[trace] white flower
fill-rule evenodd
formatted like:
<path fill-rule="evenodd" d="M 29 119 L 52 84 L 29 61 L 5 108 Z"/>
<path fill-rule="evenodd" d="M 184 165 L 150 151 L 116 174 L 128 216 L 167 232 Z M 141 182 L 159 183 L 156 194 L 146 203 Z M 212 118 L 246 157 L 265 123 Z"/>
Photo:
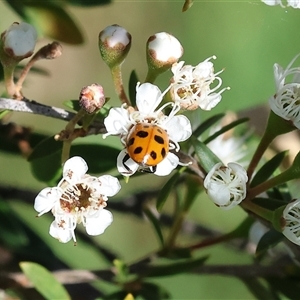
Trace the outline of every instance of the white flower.
<path fill-rule="evenodd" d="M 286 206 L 283 212 L 283 217 L 285 221 L 284 228 L 282 232 L 290 241 L 298 245 L 300 245 L 300 199 L 297 199 Z"/>
<path fill-rule="evenodd" d="M 275 95 L 270 98 L 269 101 L 270 106 L 273 112 L 279 116 L 284 119 L 292 122 L 294 126 L 300 129 L 300 107 L 299 103 L 300 99 L 300 67 L 296 67 L 292 68 L 292 66 L 295 61 L 299 56 L 299 53 L 290 63 L 285 70 L 278 64 L 274 64 L 274 74 L 276 87 L 276 91 Z M 289 77 L 291 82 L 286 84 L 287 77 Z"/>
<path fill-rule="evenodd" d="M 242 136 L 238 136 L 234 135 L 232 131 L 228 131 L 219 135 L 207 144 L 207 145 L 220 160 L 226 165 L 230 162 L 234 161 L 237 162 L 244 167 L 248 162 L 244 159 L 248 153 L 247 148 L 245 144 L 245 140 L 250 136 L 251 132 L 246 133 Z M 212 135 L 221 129 L 221 124 L 212 128 L 210 135 Z"/>
<path fill-rule="evenodd" d="M 184 109 L 193 110 L 199 107 L 204 110 L 210 110 L 220 102 L 222 97 L 221 95 L 224 91 L 230 88 L 225 88 L 217 92 L 222 83 L 222 79 L 218 75 L 224 70 L 214 73 L 213 63 L 209 60 L 217 58 L 213 56 L 200 63 L 196 66 L 184 65 L 184 60 L 178 63 L 174 63 L 171 70 L 172 70 L 173 76 L 171 80 L 171 88 L 170 90 L 171 96 L 174 102 L 179 104 Z M 216 80 L 217 81 L 217 85 L 211 89 L 210 85 Z"/>
<path fill-rule="evenodd" d="M 210 199 L 218 206 L 226 210 L 227 210 L 239 204 L 246 196 L 246 184 L 248 180 L 247 173 L 243 167 L 236 163 L 232 162 L 233 163 L 228 163 L 228 166 L 223 165 L 222 163 L 217 163 L 210 171 L 205 178 L 204 182 L 204 186 Z"/>
<path fill-rule="evenodd" d="M 33 26 L 24 22 L 19 23 L 13 23 L 1 36 L 4 43 L 4 50 L 8 55 L 19 58 L 25 58 L 31 56 L 34 50 L 36 44 L 37 36 L 37 32 Z"/>
<path fill-rule="evenodd" d="M 50 227 L 50 235 L 57 239 L 61 242 L 65 243 L 73 239 L 76 244 L 76 239 L 74 231 L 77 224 L 81 223 L 85 226 L 86 230 L 89 235 L 97 235 L 102 234 L 107 227 L 112 223 L 113 218 L 111 213 L 104 209 L 107 205 L 107 197 L 115 195 L 120 190 L 120 186 L 119 182 L 116 178 L 109 175 L 105 175 L 98 177 L 91 176 L 86 173 L 88 169 L 86 162 L 81 157 L 75 156 L 66 161 L 63 168 L 63 177 L 56 187 L 48 187 L 42 190 L 37 196 L 35 200 L 34 207 L 39 216 L 51 210 L 55 218 Z"/>
<path fill-rule="evenodd" d="M 146 169 L 155 174 L 161 176 L 168 175 L 179 164 L 179 160 L 177 156 L 169 151 L 169 149 L 179 151 L 180 147 L 178 142 L 184 141 L 189 138 L 192 132 L 190 121 L 183 115 L 175 116 L 179 109 L 174 103 L 170 102 L 158 108 L 166 91 L 162 94 L 157 86 L 149 83 L 140 84 L 138 83 L 136 89 L 136 104 L 137 108 L 123 106 L 119 108 L 112 108 L 104 121 L 107 132 L 103 137 L 110 135 L 119 135 L 122 143 L 127 149 L 122 150 L 117 160 L 117 166 L 120 173 L 125 176 L 129 176 L 135 173 L 139 168 Z M 152 149 L 143 149 L 146 151 L 145 155 L 140 162 L 134 157 L 129 155 L 128 146 L 129 148 L 129 140 L 134 134 L 134 130 L 139 126 L 143 126 L 147 124 L 149 134 L 148 139 L 144 139 L 143 143 L 151 142 L 154 137 L 151 133 L 158 129 L 161 130 L 162 142 L 154 151 L 159 150 L 161 146 L 165 152 L 162 154 L 158 153 L 161 158 L 157 160 L 157 164 L 148 164 L 151 154 L 147 152 Z M 172 106 L 171 112 L 166 116 L 162 110 L 168 106 Z M 154 163 L 156 158 L 153 158 Z M 145 147 L 149 146 L 144 144 Z"/>

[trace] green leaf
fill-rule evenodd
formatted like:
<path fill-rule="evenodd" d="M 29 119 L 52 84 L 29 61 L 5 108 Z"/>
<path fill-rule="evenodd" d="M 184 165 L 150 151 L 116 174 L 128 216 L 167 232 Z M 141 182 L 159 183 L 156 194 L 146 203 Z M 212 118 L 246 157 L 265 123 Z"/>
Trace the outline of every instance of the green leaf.
<path fill-rule="evenodd" d="M 137 83 L 139 80 L 135 70 L 133 70 L 130 75 L 129 82 L 129 96 L 131 103 L 132 106 L 136 106 L 136 87 Z"/>
<path fill-rule="evenodd" d="M 264 164 L 255 175 L 251 182 L 251 187 L 254 187 L 270 178 L 271 176 L 274 172 L 279 166 L 283 160 L 288 151 L 282 151 L 274 156 L 274 157 Z"/>
<path fill-rule="evenodd" d="M 62 148 L 63 142 L 54 140 L 54 136 L 50 136 L 41 141 L 33 150 L 29 157 L 28 156 L 28 161 L 32 161 L 38 159 L 49 156 L 49 155 L 54 153 L 61 152 Z"/>
<path fill-rule="evenodd" d="M 255 299 L 260 300 L 267 300 L 265 299 L 271 300 L 275 300 L 273 293 L 266 288 L 259 280 L 258 278 L 250 277 L 245 278 L 241 277 L 242 278 L 239 278 L 247 287 L 252 293 L 255 297 Z"/>
<path fill-rule="evenodd" d="M 71 299 L 70 296 L 66 290 L 47 269 L 40 265 L 36 263 L 28 262 L 21 262 L 20 267 L 24 273 L 30 280 L 33 284 L 36 289 L 47 299 L 51 300 L 56 299 L 62 299 L 66 300 Z"/>
<path fill-rule="evenodd" d="M 253 199 L 252 198 L 252 202 L 262 207 L 273 211 L 280 207 L 281 207 L 286 204 L 288 204 L 285 201 L 277 199 L 269 198 L 258 197 Z"/>
<path fill-rule="evenodd" d="M 256 256 L 258 257 L 262 255 L 268 250 L 272 248 L 280 242 L 282 241 L 283 237 L 282 233 L 281 233 L 274 229 L 270 229 L 267 233 L 265 233 L 259 241 L 256 250 Z"/>
<path fill-rule="evenodd" d="M 35 159 L 30 161 L 31 166 L 31 170 L 35 178 L 40 181 L 44 182 L 50 185 L 54 185 L 61 175 L 62 166 L 61 165 L 61 152 L 55 152 L 51 154 L 50 155 Z"/>
<path fill-rule="evenodd" d="M 79 100 L 77 99 L 73 100 L 68 100 L 63 102 L 63 105 L 70 109 L 71 109 L 75 111 L 79 111 L 81 107 L 80 108 Z"/>
<path fill-rule="evenodd" d="M 248 118 L 242 118 L 237 120 L 236 120 L 227 125 L 223 127 L 212 135 L 207 138 L 204 142 L 206 144 L 213 140 L 220 135 L 230 130 L 239 125 L 248 121 L 250 119 Z"/>
<path fill-rule="evenodd" d="M 46 35 L 52 39 L 61 41 L 70 44 L 82 44 L 84 41 L 83 35 L 78 27 L 75 22 L 66 11 L 65 11 L 60 2 L 44 1 L 39 1 L 30 2 L 32 1 L 23 3 L 24 7 L 25 20 L 36 28 L 40 35 L 44 36 Z"/>
<path fill-rule="evenodd" d="M 208 258 L 208 256 L 204 256 L 206 257 L 202 257 L 194 259 L 190 259 L 179 262 L 171 263 L 163 265 L 150 266 L 145 275 L 145 277 L 154 277 L 169 276 L 182 273 L 188 272 L 193 269 L 203 264 Z"/>
<path fill-rule="evenodd" d="M 117 161 L 117 157 L 121 151 L 119 149 L 109 146 L 98 144 L 77 144 L 73 146 L 72 145 L 70 153 L 70 157 L 75 156 L 79 156 L 83 157 L 86 161 L 88 165 L 89 169 L 89 173 L 95 174 L 107 172 L 116 167 Z"/>
<path fill-rule="evenodd" d="M 191 140 L 192 144 L 194 148 L 196 154 L 199 160 L 198 162 L 203 169 L 208 173 L 214 166 L 216 164 L 220 162 L 219 158 L 202 142 L 193 136 L 192 135 Z"/>
<path fill-rule="evenodd" d="M 159 193 L 157 200 L 156 207 L 159 212 L 161 211 L 171 191 L 178 180 L 180 176 L 180 174 L 179 172 L 175 172 L 174 174 L 167 182 L 163 187 Z"/>
<path fill-rule="evenodd" d="M 254 221 L 253 218 L 249 217 L 246 217 L 235 229 L 228 234 L 231 238 L 240 238 L 247 237 L 249 233 L 249 231 Z"/>
<path fill-rule="evenodd" d="M 196 137 L 198 137 L 204 132 L 211 127 L 216 123 L 222 118 L 226 115 L 224 113 L 220 113 L 220 114 L 215 115 L 206 120 L 199 126 L 194 130 L 193 135 Z"/>
<path fill-rule="evenodd" d="M 152 299 L 158 300 L 171 299 L 171 296 L 169 292 L 164 288 L 156 284 L 147 282 L 143 282 L 141 290 L 139 294 L 140 295 L 146 300 L 154 300 Z"/>
<path fill-rule="evenodd" d="M 111 3 L 111 0 L 64 0 L 71 5 L 82 6 L 84 7 L 89 6 L 93 6 L 106 5 Z"/>
<path fill-rule="evenodd" d="M 287 299 L 299 299 L 300 291 L 300 287 L 299 280 L 293 280 L 292 278 L 286 277 L 279 278 L 273 277 L 269 277 L 265 278 L 267 282 L 268 282 L 272 289 L 281 293 L 287 297 Z"/>
<path fill-rule="evenodd" d="M 161 244 L 161 246 L 164 246 L 164 239 L 159 222 L 159 221 L 150 208 L 146 207 L 145 206 L 143 210 L 146 215 L 153 226 L 155 230 Z"/>
<path fill-rule="evenodd" d="M 0 223 L 1 233 L 0 237 L 1 245 L 4 245 L 10 249 L 16 250 L 17 248 L 24 247 L 29 243 L 29 241 L 25 231 L 24 231 L 21 223 L 17 220 L 18 218 L 7 203 L 6 201 L 0 198 Z"/>

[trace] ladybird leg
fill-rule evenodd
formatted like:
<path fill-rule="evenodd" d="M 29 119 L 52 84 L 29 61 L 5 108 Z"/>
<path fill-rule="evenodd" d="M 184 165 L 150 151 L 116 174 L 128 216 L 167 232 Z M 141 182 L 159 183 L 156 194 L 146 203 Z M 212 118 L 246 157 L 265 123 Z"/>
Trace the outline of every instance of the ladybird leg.
<path fill-rule="evenodd" d="M 127 152 L 126 155 L 123 157 L 122 162 L 123 165 L 130 175 L 132 172 L 132 171 L 128 166 L 126 163 L 130 158 L 129 154 Z"/>
<path fill-rule="evenodd" d="M 157 168 L 156 164 L 155 166 L 153 166 L 149 167 L 149 169 L 145 172 L 151 173 L 155 173 Z"/>

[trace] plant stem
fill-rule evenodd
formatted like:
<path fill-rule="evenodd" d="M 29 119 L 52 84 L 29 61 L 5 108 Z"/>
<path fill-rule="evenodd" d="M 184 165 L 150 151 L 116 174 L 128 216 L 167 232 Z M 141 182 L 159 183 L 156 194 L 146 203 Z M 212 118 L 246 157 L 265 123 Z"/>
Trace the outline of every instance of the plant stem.
<path fill-rule="evenodd" d="M 72 133 L 74 132 L 75 127 L 78 122 L 86 113 L 83 109 L 82 109 L 78 111 L 78 112 L 68 123 L 65 128 L 65 132 L 67 133 L 68 137 L 63 143 L 62 151 L 62 155 L 61 160 L 62 164 L 63 164 L 69 159 L 71 146 L 72 142 L 74 138 Z"/>
<path fill-rule="evenodd" d="M 125 92 L 123 84 L 121 68 L 121 65 L 117 65 L 111 68 L 111 72 L 113 80 L 116 93 L 123 104 L 130 106 L 130 102 Z"/>

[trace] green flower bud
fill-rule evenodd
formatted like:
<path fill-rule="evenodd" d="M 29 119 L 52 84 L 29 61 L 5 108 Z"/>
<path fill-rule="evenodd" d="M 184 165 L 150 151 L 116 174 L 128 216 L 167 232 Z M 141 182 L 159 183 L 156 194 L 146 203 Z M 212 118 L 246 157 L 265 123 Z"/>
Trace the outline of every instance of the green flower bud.
<path fill-rule="evenodd" d="M 99 48 L 102 58 L 107 65 L 111 68 L 115 67 L 117 65 L 121 65 L 124 61 L 130 49 L 131 45 L 131 36 L 125 29 L 120 26 L 115 24 L 107 27 L 99 33 Z"/>

